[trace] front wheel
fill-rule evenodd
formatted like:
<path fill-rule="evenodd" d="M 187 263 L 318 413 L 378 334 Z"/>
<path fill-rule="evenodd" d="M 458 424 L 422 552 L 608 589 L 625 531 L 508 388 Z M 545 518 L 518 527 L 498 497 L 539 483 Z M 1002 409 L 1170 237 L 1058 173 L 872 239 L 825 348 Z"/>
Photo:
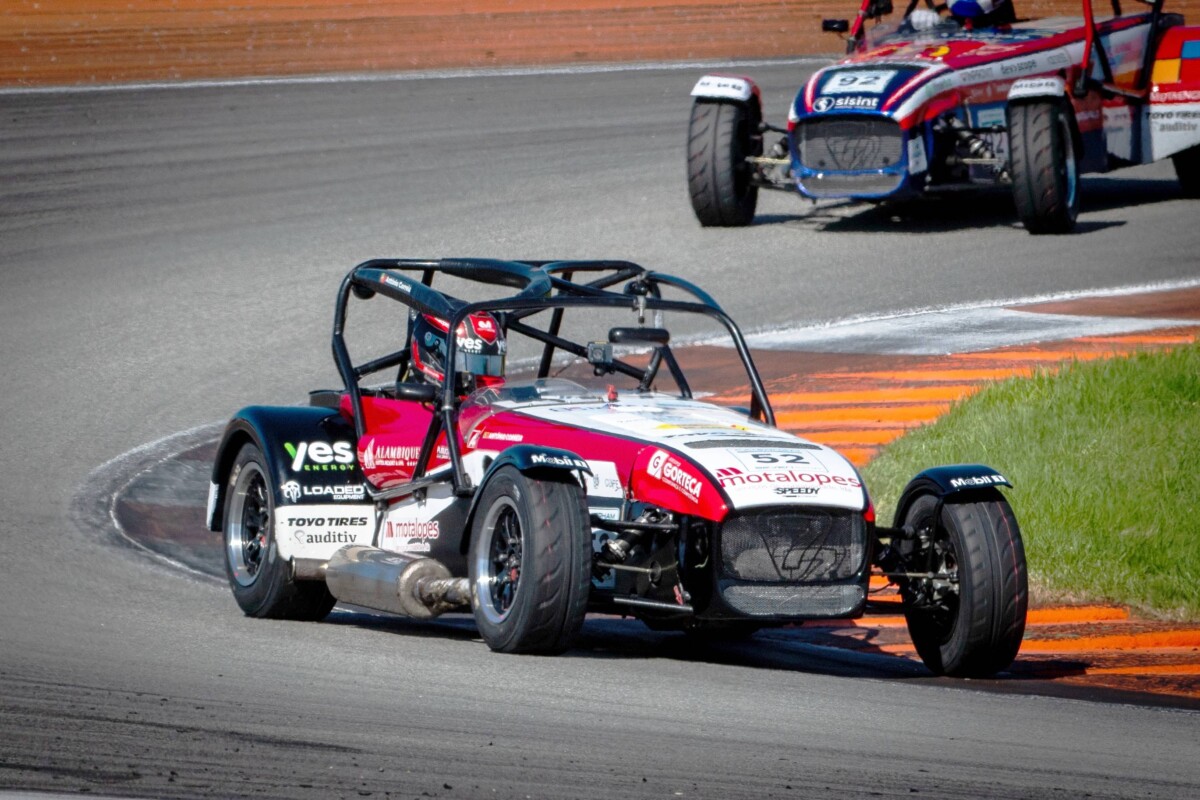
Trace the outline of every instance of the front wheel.
<path fill-rule="evenodd" d="M 960 677 L 988 677 L 1008 667 L 1015 658 L 1023 636 L 1028 602 L 1027 574 L 1022 540 L 1017 522 L 1005 498 L 993 489 L 939 500 L 934 494 L 922 494 L 908 507 L 904 524 L 916 532 L 919 548 L 907 565 L 908 571 L 929 576 L 902 578 L 901 589 L 909 632 L 919 656 L 932 672 Z"/>
<path fill-rule="evenodd" d="M 1200 144 L 1173 155 L 1172 158 L 1174 166 L 1184 197 L 1193 199 L 1200 198 Z"/>
<path fill-rule="evenodd" d="M 757 206 L 758 187 L 753 181 L 753 169 L 745 158 L 762 154 L 762 140 L 757 128 L 757 120 L 748 107 L 733 103 L 697 101 L 693 104 L 688 136 L 688 182 L 693 211 L 703 227 L 736 227 L 749 225 L 753 220 Z"/>
<path fill-rule="evenodd" d="M 322 581 L 294 581 L 291 576 L 291 565 L 279 557 L 274 536 L 274 492 L 262 452 L 255 444 L 247 443 L 240 450 L 229 472 L 223 529 L 224 541 L 224 561 L 228 580 L 236 601 L 247 616 L 267 618 L 316 621 L 326 617 L 336 601 Z"/>
<path fill-rule="evenodd" d="M 1008 117 L 1012 179 L 1015 205 L 1018 217 L 1031 234 L 1066 233 L 1074 229 L 1079 207 L 1079 179 L 1072 133 L 1071 111 L 1065 103 L 1056 100 L 1017 104 L 1009 108 Z"/>
<path fill-rule="evenodd" d="M 510 466 L 500 468 L 483 488 L 471 531 L 469 566 L 472 606 L 479 633 L 492 650 L 511 653 L 558 653 L 568 648 L 583 624 L 590 585 L 590 569 L 592 552 L 590 527 L 583 490 L 572 481 L 538 480 Z"/>

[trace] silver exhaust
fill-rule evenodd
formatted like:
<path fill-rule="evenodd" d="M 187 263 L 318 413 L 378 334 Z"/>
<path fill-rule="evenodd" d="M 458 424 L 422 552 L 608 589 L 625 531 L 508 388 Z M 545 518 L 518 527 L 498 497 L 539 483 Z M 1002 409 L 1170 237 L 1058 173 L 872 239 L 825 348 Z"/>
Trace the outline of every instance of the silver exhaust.
<path fill-rule="evenodd" d="M 412 557 L 362 545 L 347 545 L 334 553 L 325 569 L 325 579 L 329 590 L 339 601 L 419 619 L 428 619 L 448 611 L 469 609 L 470 602 L 468 578 L 454 578 L 446 566 L 432 558 Z"/>

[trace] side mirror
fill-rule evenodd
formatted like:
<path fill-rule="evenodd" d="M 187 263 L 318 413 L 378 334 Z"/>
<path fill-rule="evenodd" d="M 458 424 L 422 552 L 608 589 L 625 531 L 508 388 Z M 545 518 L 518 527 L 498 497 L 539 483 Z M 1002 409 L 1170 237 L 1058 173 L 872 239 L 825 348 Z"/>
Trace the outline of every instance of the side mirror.
<path fill-rule="evenodd" d="M 891 0 L 870 0 L 866 12 L 867 17 L 880 17 L 892 13 L 894 9 Z"/>
<path fill-rule="evenodd" d="M 845 19 L 824 19 L 822 22 L 822 31 L 826 32 L 843 34 L 849 32 L 849 21 Z"/>

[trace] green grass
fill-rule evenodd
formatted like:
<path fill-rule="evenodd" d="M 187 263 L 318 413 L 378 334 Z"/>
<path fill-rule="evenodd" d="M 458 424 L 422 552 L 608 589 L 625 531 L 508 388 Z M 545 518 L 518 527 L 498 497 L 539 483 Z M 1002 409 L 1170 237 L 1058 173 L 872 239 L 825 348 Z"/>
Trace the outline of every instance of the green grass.
<path fill-rule="evenodd" d="M 1158 617 L 1200 620 L 1200 344 L 1165 351 L 1099 361 L 1071 363 L 1060 371 L 994 384 L 955 406 L 938 422 L 909 433 L 889 446 L 863 470 L 882 522 L 890 524 L 896 501 L 905 483 L 921 469 L 939 464 L 984 463 L 1001 471 L 1015 486 L 1005 491 L 1022 528 L 1035 602 L 1116 602 Z"/>

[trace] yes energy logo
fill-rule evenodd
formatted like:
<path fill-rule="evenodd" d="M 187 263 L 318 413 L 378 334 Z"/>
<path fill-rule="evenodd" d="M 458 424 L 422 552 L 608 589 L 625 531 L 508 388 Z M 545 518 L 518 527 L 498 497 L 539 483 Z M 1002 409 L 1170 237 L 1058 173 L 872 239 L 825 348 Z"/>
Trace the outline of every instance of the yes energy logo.
<path fill-rule="evenodd" d="M 285 443 L 284 447 L 292 461 L 291 468 L 293 472 L 332 471 L 348 471 L 354 469 L 354 450 L 349 442 L 342 441 L 331 444 L 327 442 L 313 442 Z"/>

